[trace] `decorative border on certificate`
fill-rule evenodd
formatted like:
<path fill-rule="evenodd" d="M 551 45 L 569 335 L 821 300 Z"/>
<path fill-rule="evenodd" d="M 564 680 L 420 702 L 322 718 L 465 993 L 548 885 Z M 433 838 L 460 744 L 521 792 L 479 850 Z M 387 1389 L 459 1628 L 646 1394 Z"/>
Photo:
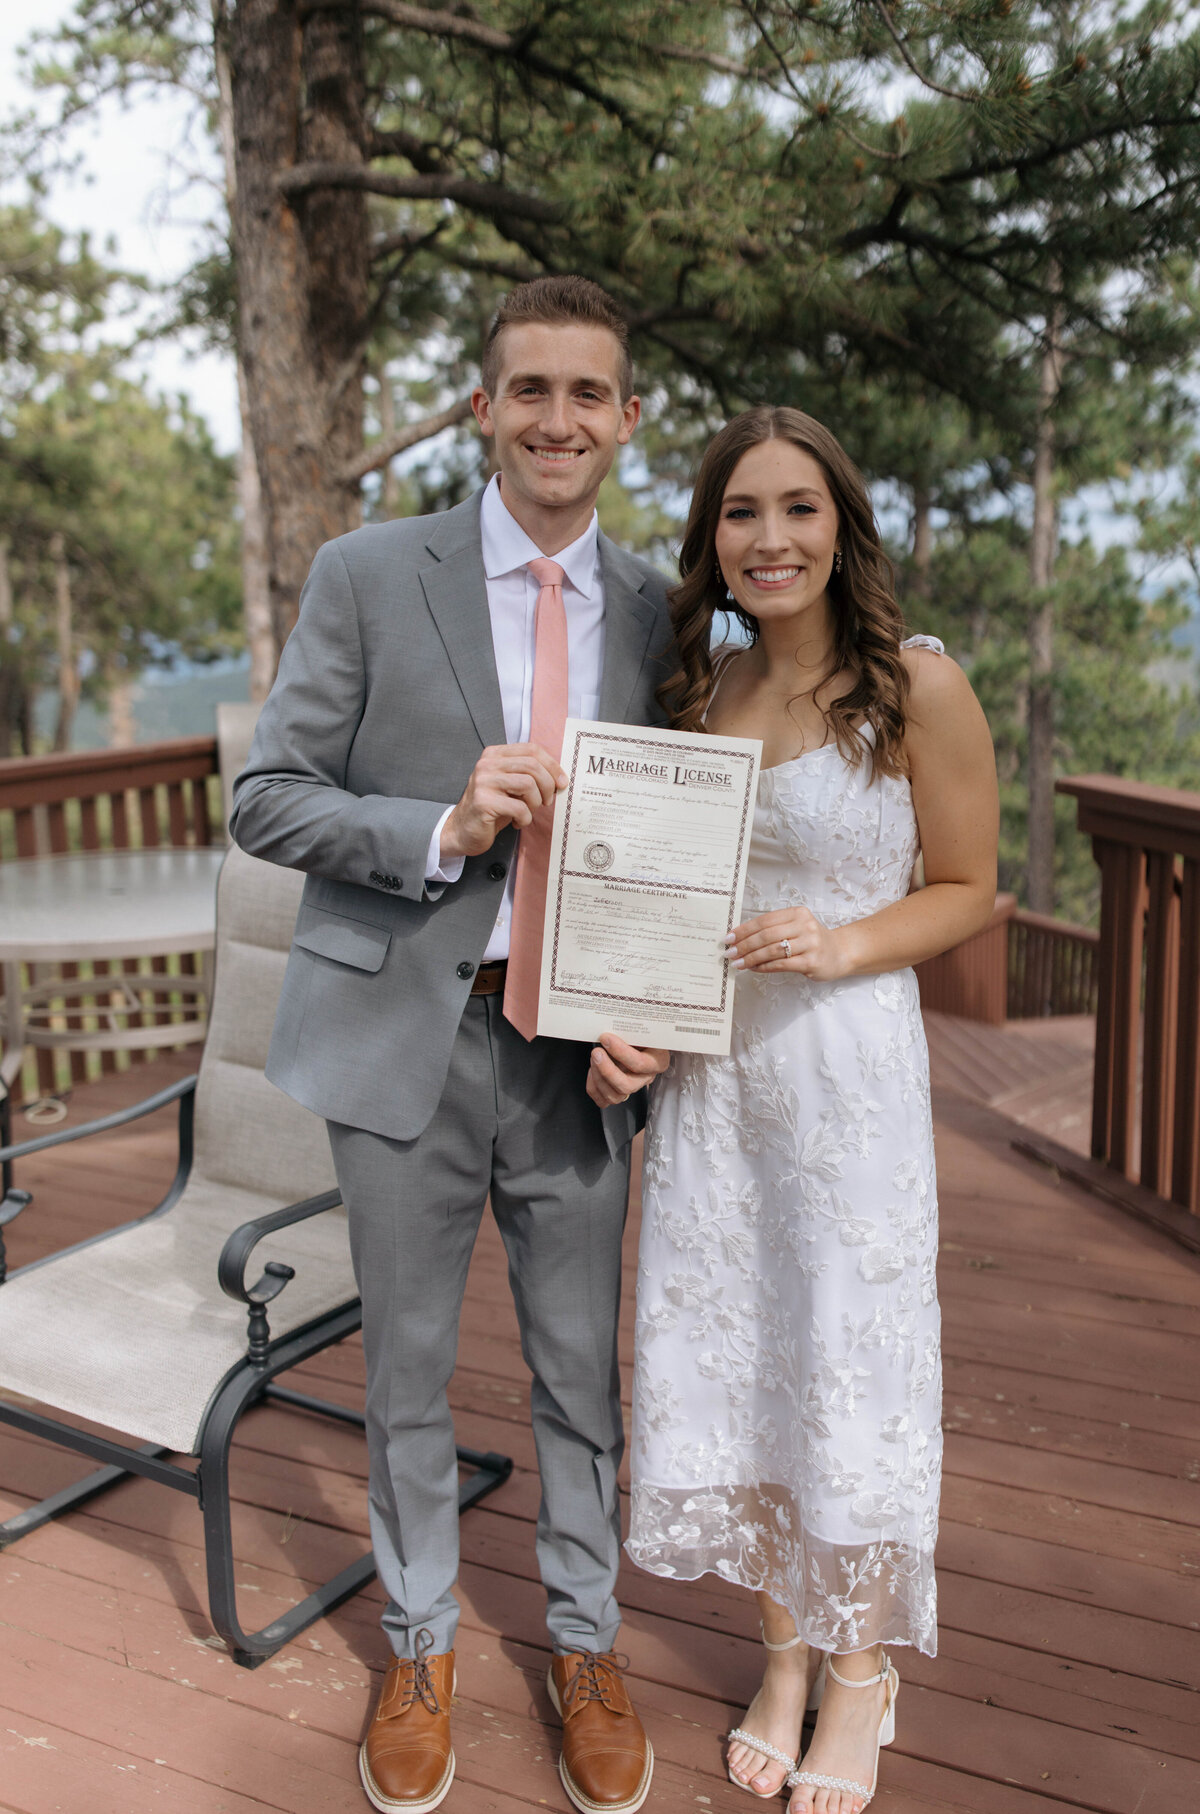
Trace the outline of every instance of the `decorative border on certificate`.
<path fill-rule="evenodd" d="M 557 970 L 563 886 L 567 878 L 596 879 L 597 870 L 570 870 L 563 866 L 559 871 L 549 982 L 551 988 L 567 991 L 571 996 L 628 1009 L 631 1005 L 660 1010 L 663 1004 L 645 996 L 622 996 L 609 991 L 589 990 L 557 982 Z M 644 736 L 618 736 L 603 732 L 595 737 L 607 745 L 622 743 L 659 752 L 672 763 L 679 755 L 679 745 Z M 566 811 L 563 820 L 563 850 L 570 834 L 577 770 L 589 731 L 582 730 L 576 738 L 568 782 Z M 719 1018 L 725 1013 L 730 981 L 728 965 L 723 966 L 720 1002 L 715 1006 L 704 1003 L 672 1003 L 676 1012 Z M 754 802 L 753 790 L 744 785 L 737 848 L 737 871 L 740 876 L 744 869 L 744 854 Z M 623 885 L 644 893 L 648 885 L 645 879 L 608 874 L 607 865 L 602 875 L 606 885 Z M 744 752 L 730 752 L 726 759 L 747 765 L 747 779 L 758 769 L 758 758 L 751 749 Z M 723 895 L 728 890 L 682 885 L 679 893 Z M 736 901 L 731 898 L 726 932 L 733 930 Z"/>
<path fill-rule="evenodd" d="M 556 803 L 542 962 L 538 1031 L 560 1037 L 592 1040 L 606 1028 L 636 1043 L 686 1050 L 728 1052 L 734 984 L 722 938 L 739 920 L 762 746 L 757 741 L 569 720 L 562 750 L 568 780 Z"/>

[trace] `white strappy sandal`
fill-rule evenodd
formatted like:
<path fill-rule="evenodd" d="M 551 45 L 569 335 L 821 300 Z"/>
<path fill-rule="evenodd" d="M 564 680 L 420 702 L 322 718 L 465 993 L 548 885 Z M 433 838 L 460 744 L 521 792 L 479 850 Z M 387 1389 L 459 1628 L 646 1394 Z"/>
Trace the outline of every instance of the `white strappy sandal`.
<path fill-rule="evenodd" d="M 741 1728 L 733 1728 L 726 1736 L 730 1743 L 741 1743 L 768 1758 L 783 1765 L 790 1780 L 797 1770 L 797 1760 L 776 1747 Z M 820 1707 L 823 1692 L 827 1659 L 824 1655 L 806 1704 L 806 1712 L 813 1712 Z M 789 1651 L 805 1641 L 800 1634 L 777 1644 L 767 1640 L 764 1633 L 761 1638 L 765 1648 L 773 1652 Z M 779 1790 L 763 1793 L 753 1789 L 750 1783 L 743 1781 L 727 1769 L 729 1781 L 760 1799 L 773 1799 Z"/>
<path fill-rule="evenodd" d="M 795 1788 L 804 1785 L 817 1788 L 833 1789 L 864 1797 L 864 1811 L 876 1792 L 878 1773 L 879 1749 L 893 1742 L 895 1731 L 895 1705 L 899 1687 L 898 1674 L 885 1652 L 879 1673 L 863 1680 L 851 1680 L 838 1673 L 831 1659 L 826 1659 L 828 1674 L 841 1686 L 852 1688 L 869 1688 L 885 1682 L 887 1690 L 877 1738 L 875 1764 L 870 1785 L 851 1780 L 793 1768 L 786 1780 L 786 1787 Z"/>

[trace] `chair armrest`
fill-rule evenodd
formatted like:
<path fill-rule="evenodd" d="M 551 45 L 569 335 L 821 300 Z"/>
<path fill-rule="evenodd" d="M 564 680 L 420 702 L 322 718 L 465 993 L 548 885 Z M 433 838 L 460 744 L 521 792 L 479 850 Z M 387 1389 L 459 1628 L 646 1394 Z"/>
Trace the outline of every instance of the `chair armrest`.
<path fill-rule="evenodd" d="M 189 1075 L 139 1103 L 89 1123 L 0 1148 L 0 1164 L 122 1126 L 194 1093 L 197 1080 L 195 1075 Z"/>
<path fill-rule="evenodd" d="M 246 1286 L 245 1268 L 253 1250 L 262 1239 L 282 1228 L 337 1207 L 342 1201 L 341 1192 L 335 1189 L 246 1222 L 233 1231 L 224 1244 L 218 1263 L 218 1278 L 224 1293 L 249 1305 L 247 1359 L 254 1368 L 266 1368 L 271 1337 L 265 1308 L 295 1275 L 293 1268 L 279 1261 L 268 1261 L 256 1285 Z"/>
<path fill-rule="evenodd" d="M 245 1279 L 245 1268 L 251 1254 L 260 1241 L 280 1229 L 339 1206 L 343 1200 L 340 1191 L 335 1189 L 243 1223 L 228 1236 L 218 1262 L 218 1277 L 222 1290 L 231 1297 L 251 1305 L 264 1300 L 251 1294 L 260 1292 L 262 1282 L 256 1287 L 247 1287 Z M 280 1269 L 278 1262 L 270 1262 L 267 1271 L 275 1267 L 272 1277 L 278 1277 L 281 1270 L 285 1270 L 289 1279 L 292 1275 L 291 1269 Z"/>
<path fill-rule="evenodd" d="M 0 1146 L 0 1184 L 5 1188 L 0 1204 L 0 1285 L 7 1281 L 7 1257 L 1 1229 L 32 1202 L 31 1193 L 14 1188 L 11 1183 L 13 1160 L 130 1123 L 175 1101 L 179 1103 L 177 1169 L 166 1197 L 153 1214 L 164 1210 L 180 1196 L 189 1175 L 193 1156 L 193 1131 L 196 1076 L 190 1075 L 139 1103 L 95 1121 L 23 1142 Z M 6 1123 L 10 1106 L 6 1099 L 0 1106 Z"/>

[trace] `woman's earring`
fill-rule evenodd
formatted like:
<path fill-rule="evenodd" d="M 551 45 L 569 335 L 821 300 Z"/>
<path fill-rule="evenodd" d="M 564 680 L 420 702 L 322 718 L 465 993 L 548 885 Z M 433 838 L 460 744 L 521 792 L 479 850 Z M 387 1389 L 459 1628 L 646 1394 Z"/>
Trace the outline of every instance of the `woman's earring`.
<path fill-rule="evenodd" d="M 840 574 L 842 567 L 842 552 L 839 546 L 835 551 L 833 559 L 833 565 L 834 571 Z"/>
<path fill-rule="evenodd" d="M 732 603 L 736 602 L 732 590 L 728 585 L 720 565 L 719 559 L 714 559 L 714 566 L 715 576 L 718 589 L 724 588 L 726 601 Z"/>

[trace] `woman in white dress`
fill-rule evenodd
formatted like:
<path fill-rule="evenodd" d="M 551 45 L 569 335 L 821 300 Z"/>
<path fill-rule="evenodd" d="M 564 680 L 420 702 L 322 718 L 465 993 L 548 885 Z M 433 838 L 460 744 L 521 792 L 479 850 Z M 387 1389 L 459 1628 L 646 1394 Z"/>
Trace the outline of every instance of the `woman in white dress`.
<path fill-rule="evenodd" d="M 879 1744 L 890 1739 L 898 1680 L 883 1645 L 936 1649 L 934 1551 L 941 1451 L 935 1183 L 926 1049 L 913 966 L 985 925 L 995 903 L 996 775 L 987 724 L 965 676 L 930 637 L 906 641 L 864 481 L 829 431 L 797 410 L 759 408 L 732 420 L 707 448 L 693 499 L 672 606 L 682 665 L 670 691 L 676 727 L 763 739 L 763 760 L 743 913 L 728 946 L 737 979 L 731 1056 L 678 1055 L 654 1088 L 646 1146 L 634 1396 L 631 1557 L 656 1574 L 691 1579 L 710 1571 L 756 1592 L 767 1651 L 763 1683 L 729 1745 L 731 1780 L 766 1798 L 791 1785 L 790 1814 L 859 1814 L 874 1793 Z M 710 656 L 712 618 L 722 610 L 742 624 L 750 645 Z M 812 1745 L 798 1767 L 802 1718 L 824 1652 L 820 1711 Z M 925 886 L 910 893 L 919 850 Z"/>

